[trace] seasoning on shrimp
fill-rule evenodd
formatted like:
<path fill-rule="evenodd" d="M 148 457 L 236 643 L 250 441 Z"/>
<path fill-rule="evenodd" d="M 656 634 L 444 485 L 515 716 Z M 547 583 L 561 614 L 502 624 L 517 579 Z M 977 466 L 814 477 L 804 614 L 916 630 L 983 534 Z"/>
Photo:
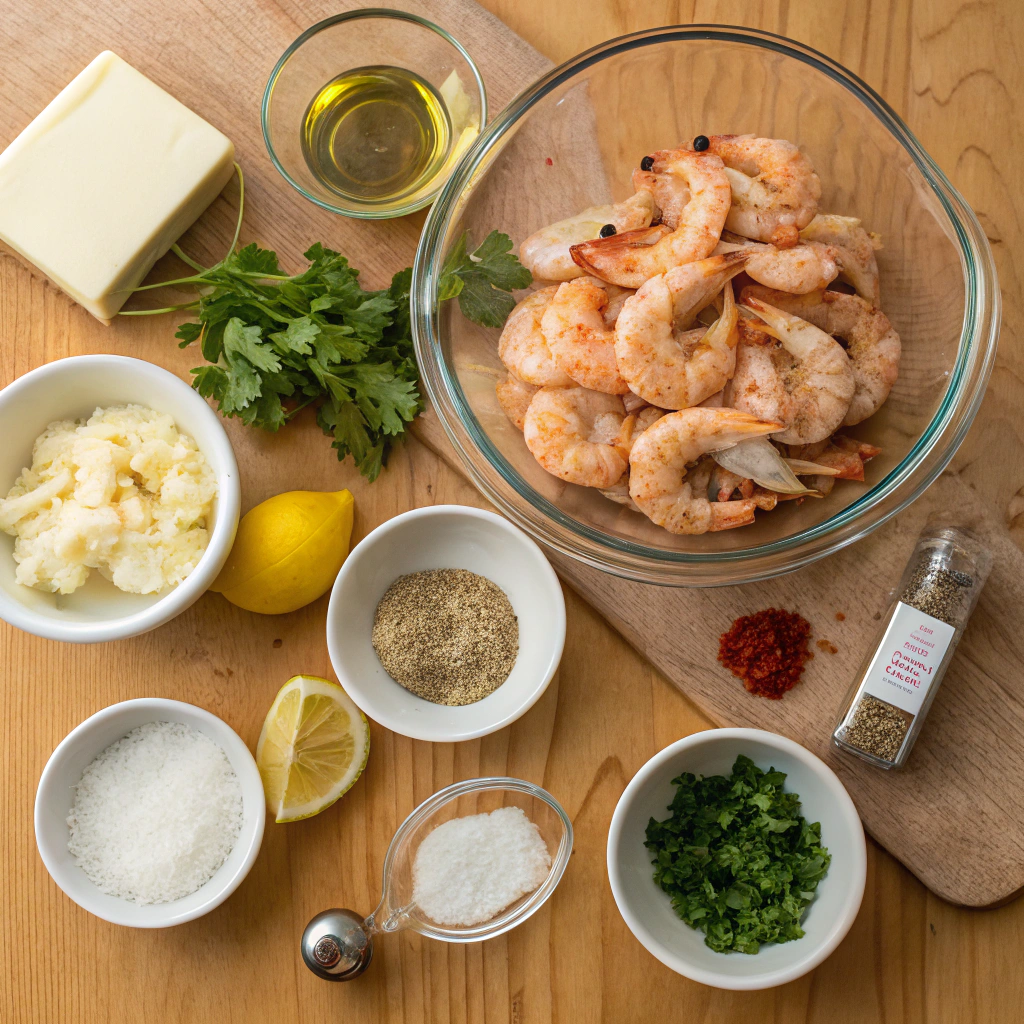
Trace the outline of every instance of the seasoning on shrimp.
<path fill-rule="evenodd" d="M 805 444 L 829 438 L 844 420 L 855 392 L 854 374 L 845 351 L 831 336 L 813 325 L 761 301 L 748 287 L 743 293 L 746 305 L 765 321 L 779 340 L 779 349 L 763 345 L 747 346 L 737 357 L 736 372 L 729 383 L 726 399 L 732 406 L 760 417 L 778 420 L 786 426 L 775 435 L 775 440 L 792 444 Z"/>
<path fill-rule="evenodd" d="M 672 533 L 694 535 L 741 527 L 753 521 L 756 504 L 752 498 L 725 502 L 711 501 L 706 497 L 711 467 L 698 478 L 691 468 L 702 456 L 751 437 L 764 436 L 779 428 L 779 423 L 759 421 L 754 417 L 733 409 L 690 408 L 665 415 L 654 422 L 633 445 L 629 455 L 629 496 L 651 520 Z"/>
<path fill-rule="evenodd" d="M 522 431 L 524 427 L 525 417 L 533 397 L 540 388 L 522 381 L 509 372 L 504 381 L 499 381 L 495 387 L 497 399 L 503 411 L 516 428 Z"/>
<path fill-rule="evenodd" d="M 540 324 L 549 349 L 558 367 L 578 384 L 594 391 L 617 395 L 628 393 L 631 388 L 621 374 L 616 360 L 615 331 L 605 320 L 611 297 L 617 298 L 622 289 L 585 277 L 561 284 L 545 310 Z M 609 288 L 617 294 L 610 295 Z"/>
<path fill-rule="evenodd" d="M 523 382 L 541 387 L 546 386 L 570 386 L 575 382 L 556 365 L 541 327 L 542 317 L 558 290 L 558 286 L 550 286 L 532 293 L 518 303 L 509 316 L 498 342 L 498 355 L 508 370 Z"/>
<path fill-rule="evenodd" d="M 615 328 L 614 354 L 619 370 L 632 391 L 653 405 L 670 409 L 691 408 L 723 389 L 735 369 L 738 317 L 729 280 L 742 270 L 747 258 L 742 254 L 730 254 L 690 263 L 650 279 L 624 303 Z M 722 315 L 710 329 L 678 330 L 689 326 L 695 317 L 725 287 Z"/>
<path fill-rule="evenodd" d="M 790 141 L 755 137 L 751 135 L 716 135 L 708 138 L 708 152 L 717 156 L 723 161 L 731 189 L 731 202 L 725 227 L 745 237 L 771 243 L 781 248 L 797 245 L 800 230 L 810 222 L 816 213 L 821 193 L 821 183 L 809 159 Z"/>
<path fill-rule="evenodd" d="M 818 214 L 800 232 L 800 240 L 827 244 L 838 255 L 839 277 L 853 286 L 858 295 L 877 307 L 880 301 L 879 274 L 875 255 L 876 241 L 862 226 L 858 218 L 829 214 Z"/>
<path fill-rule="evenodd" d="M 859 296 L 833 291 L 818 291 L 803 295 L 793 295 L 752 286 L 743 290 L 743 301 L 749 304 L 755 299 L 772 304 L 828 334 L 846 340 L 846 353 L 855 384 L 854 394 L 842 424 L 849 426 L 859 423 L 874 414 L 886 400 L 898 376 L 901 353 L 900 338 L 885 315 Z"/>
<path fill-rule="evenodd" d="M 769 607 L 752 615 L 736 619 L 730 629 L 721 636 L 718 660 L 743 681 L 748 692 L 771 699 L 779 699 L 798 682 L 802 674 L 805 661 L 812 657 L 808 645 L 811 625 L 799 614 Z"/>
<path fill-rule="evenodd" d="M 781 249 L 773 245 L 755 241 L 723 231 L 722 238 L 714 251 L 715 255 L 737 252 L 745 252 L 750 257 L 744 269 L 748 276 L 760 284 L 792 294 L 801 294 L 825 288 L 840 275 L 842 256 L 838 248 L 816 241 L 802 241 L 793 247 Z"/>
<path fill-rule="evenodd" d="M 606 488 L 616 483 L 627 469 L 628 450 L 622 446 L 621 435 L 626 415 L 621 397 L 577 388 L 543 388 L 533 397 L 524 419 L 524 438 L 530 451 L 545 470 L 565 481 L 582 486 Z"/>
<path fill-rule="evenodd" d="M 520 246 L 520 260 L 536 279 L 551 281 L 566 281 L 582 276 L 586 272 L 575 263 L 570 251 L 570 246 L 597 238 L 603 225 L 612 224 L 618 232 L 628 232 L 645 227 L 651 223 L 654 213 L 654 201 L 649 191 L 641 190 L 620 204 L 591 207 L 572 217 L 553 223 L 529 236 Z"/>
<path fill-rule="evenodd" d="M 612 283 L 625 287 L 638 288 L 651 277 L 686 263 L 707 258 L 717 245 L 729 211 L 731 191 L 722 161 L 714 156 L 680 149 L 655 152 L 652 168 L 655 173 L 667 173 L 681 178 L 689 190 L 690 197 L 674 230 L 664 226 L 621 232 L 615 236 L 574 244 L 570 249 L 573 260 L 585 271 Z"/>

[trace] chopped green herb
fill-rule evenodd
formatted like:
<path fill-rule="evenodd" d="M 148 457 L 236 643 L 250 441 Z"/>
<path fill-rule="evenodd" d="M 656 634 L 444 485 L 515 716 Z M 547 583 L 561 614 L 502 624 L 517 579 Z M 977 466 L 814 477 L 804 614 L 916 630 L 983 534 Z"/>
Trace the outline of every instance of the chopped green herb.
<path fill-rule="evenodd" d="M 422 408 L 411 332 L 409 299 L 412 273 L 409 267 L 397 273 L 386 290 L 364 291 L 358 283 L 358 273 L 341 254 L 316 242 L 304 255 L 310 266 L 297 276 L 282 274 L 276 253 L 251 244 L 237 250 L 234 242 L 228 256 L 213 267 L 203 268 L 175 246 L 173 251 L 198 272 L 187 277 L 142 288 L 191 285 L 201 293 L 194 301 L 158 310 L 126 311 L 123 316 L 194 309 L 198 322 L 184 322 L 175 333 L 182 348 L 198 343 L 208 365 L 193 369 L 193 387 L 216 402 L 221 414 L 275 432 L 302 408 L 313 404 L 321 430 L 331 438 L 340 460 L 350 454 L 362 474 L 373 481 L 379 475 L 392 445 Z M 494 230 L 472 254 L 465 234 L 457 241 L 443 268 L 440 298 L 458 297 L 463 314 L 483 326 L 502 327 L 515 303 L 509 289 L 527 287 L 532 276 L 514 257 L 510 237 Z M 236 244 L 245 203 L 240 199 Z M 242 198 L 245 186 L 238 168 Z"/>
<path fill-rule="evenodd" d="M 831 856 L 821 843 L 820 824 L 807 822 L 800 813 L 800 796 L 782 791 L 786 775 L 773 768 L 764 773 L 749 757 L 739 755 L 729 776 L 700 777 L 686 772 L 672 781 L 678 787 L 670 808 L 673 816 L 660 822 L 652 818 L 647 828 L 645 844 L 654 856 L 654 880 L 670 896 L 676 913 L 688 924 L 706 933 L 705 945 L 718 952 L 758 953 L 761 943 L 790 941 L 804 936 L 800 922 L 830 864 Z"/>

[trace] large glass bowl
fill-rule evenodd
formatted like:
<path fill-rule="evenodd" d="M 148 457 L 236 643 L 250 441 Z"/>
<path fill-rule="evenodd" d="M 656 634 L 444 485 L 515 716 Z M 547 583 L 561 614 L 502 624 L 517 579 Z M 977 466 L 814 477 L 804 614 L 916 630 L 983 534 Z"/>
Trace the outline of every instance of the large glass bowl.
<path fill-rule="evenodd" d="M 417 355 L 429 399 L 477 485 L 501 510 L 541 542 L 585 563 L 625 577 L 659 584 L 708 586 L 761 579 L 805 565 L 866 535 L 922 493 L 950 461 L 977 412 L 995 356 L 1001 308 L 996 275 L 986 236 L 972 211 L 886 102 L 850 72 L 808 47 L 768 33 L 721 26 L 687 26 L 641 32 L 605 43 L 553 70 L 515 99 L 481 135 L 435 203 L 424 229 L 414 271 L 412 306 Z M 882 454 L 867 465 L 867 483 L 841 481 L 825 499 L 784 503 L 747 528 L 693 537 L 674 536 L 590 489 L 565 484 L 541 469 L 495 401 L 494 384 L 504 373 L 496 351 L 498 332 L 476 326 L 461 315 L 456 302 L 436 302 L 443 258 L 466 230 L 475 244 L 497 227 L 519 242 L 539 227 L 594 204 L 626 198 L 632 170 L 643 155 L 707 133 L 748 132 L 795 141 L 810 156 L 823 182 L 822 211 L 856 216 L 885 240 L 878 257 L 883 308 L 903 339 L 900 377 L 881 412 L 849 432 L 882 448 Z"/>

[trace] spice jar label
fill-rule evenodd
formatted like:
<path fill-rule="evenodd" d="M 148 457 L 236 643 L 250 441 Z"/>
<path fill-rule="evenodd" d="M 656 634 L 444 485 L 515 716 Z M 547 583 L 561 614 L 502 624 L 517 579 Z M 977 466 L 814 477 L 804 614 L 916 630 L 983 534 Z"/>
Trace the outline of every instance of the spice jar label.
<path fill-rule="evenodd" d="M 954 637 L 955 628 L 903 602 L 899 601 L 874 658 L 867 670 L 861 692 L 870 694 L 915 716 L 920 710 L 933 680 Z"/>

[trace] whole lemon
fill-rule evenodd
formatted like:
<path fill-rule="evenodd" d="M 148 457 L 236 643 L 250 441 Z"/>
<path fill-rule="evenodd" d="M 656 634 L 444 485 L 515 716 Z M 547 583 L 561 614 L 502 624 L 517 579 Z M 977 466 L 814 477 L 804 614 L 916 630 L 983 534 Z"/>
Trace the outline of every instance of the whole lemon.
<path fill-rule="evenodd" d="M 296 610 L 317 599 L 331 587 L 348 553 L 353 521 L 354 500 L 349 490 L 333 492 L 289 491 L 272 497 L 251 509 L 240 521 L 235 541 L 225 566 L 210 589 L 221 594 L 232 603 L 244 609 L 265 614 L 281 614 Z"/>

